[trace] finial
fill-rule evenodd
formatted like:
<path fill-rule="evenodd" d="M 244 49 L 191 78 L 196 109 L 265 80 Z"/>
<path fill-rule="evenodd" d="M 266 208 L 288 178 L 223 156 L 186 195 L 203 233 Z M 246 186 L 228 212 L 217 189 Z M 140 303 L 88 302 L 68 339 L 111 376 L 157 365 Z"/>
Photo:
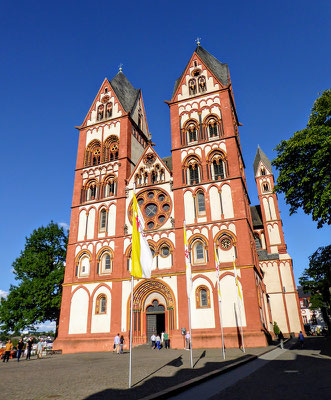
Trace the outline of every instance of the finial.
<path fill-rule="evenodd" d="M 200 46 L 200 42 L 201 38 L 199 37 L 197 37 L 196 42 L 198 46 Z"/>
<path fill-rule="evenodd" d="M 119 65 L 119 72 L 123 72 L 122 71 L 123 64 L 121 62 Z"/>

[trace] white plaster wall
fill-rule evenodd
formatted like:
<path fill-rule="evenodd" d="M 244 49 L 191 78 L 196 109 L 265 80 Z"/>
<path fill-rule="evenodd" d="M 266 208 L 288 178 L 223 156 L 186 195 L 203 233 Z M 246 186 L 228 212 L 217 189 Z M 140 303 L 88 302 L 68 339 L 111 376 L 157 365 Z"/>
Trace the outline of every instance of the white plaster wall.
<path fill-rule="evenodd" d="M 159 254 L 158 259 L 158 268 L 161 269 L 166 269 L 171 268 L 172 264 L 171 259 L 172 261 L 172 258 L 170 254 L 169 255 L 168 257 L 161 257 Z"/>
<path fill-rule="evenodd" d="M 194 213 L 194 200 L 191 192 L 190 191 L 186 191 L 184 194 L 184 198 L 185 216 L 186 224 L 190 224 L 194 223 L 195 216 Z"/>
<path fill-rule="evenodd" d="M 289 320 L 290 330 L 292 332 L 296 332 L 296 333 L 300 332 L 301 328 L 301 326 L 299 316 L 299 312 L 297 304 L 296 297 L 294 293 L 290 293 L 292 294 L 286 294 L 285 297 L 287 308 Z"/>
<path fill-rule="evenodd" d="M 221 306 L 223 322 L 223 327 L 240 327 L 240 320 L 239 313 L 241 310 L 241 316 L 242 326 L 246 326 L 246 320 L 244 303 L 240 303 L 240 299 L 238 303 L 237 288 L 235 284 L 235 280 L 234 276 L 228 275 L 224 276 L 221 276 L 220 284 L 221 298 L 222 299 Z M 244 301 L 245 293 L 243 293 L 241 284 L 239 283 L 240 288 Z"/>
<path fill-rule="evenodd" d="M 109 207 L 108 220 L 108 234 L 109 236 L 113 236 L 115 235 L 116 221 L 116 206 L 117 205 L 113 204 Z"/>
<path fill-rule="evenodd" d="M 111 294 L 108 288 L 103 286 L 98 288 L 94 295 L 93 300 L 92 310 L 91 327 L 91 333 L 101 333 L 110 332 L 111 310 Z M 97 297 L 101 294 L 105 294 L 107 298 L 107 306 L 105 314 L 95 314 L 96 302 Z"/>
<path fill-rule="evenodd" d="M 264 282 L 266 286 L 267 293 L 280 292 L 282 291 L 282 288 L 280 284 L 277 262 L 272 262 L 264 263 L 264 262 L 259 264 L 264 273 L 263 283 Z"/>
<path fill-rule="evenodd" d="M 78 230 L 77 241 L 80 241 L 84 240 L 86 227 L 86 211 L 84 210 L 82 210 L 79 215 L 79 225 Z"/>
<path fill-rule="evenodd" d="M 270 245 L 276 244 L 280 244 L 281 242 L 279 232 L 279 228 L 277 223 L 272 225 L 270 223 L 267 228 L 268 230 Z"/>
<path fill-rule="evenodd" d="M 191 318 L 192 316 L 191 325 L 192 329 L 202 329 L 215 328 L 214 306 L 213 293 L 213 289 L 208 281 L 200 277 L 193 281 L 192 293 L 190 297 L 191 307 Z M 210 308 L 196 308 L 195 294 L 196 288 L 201 285 L 207 286 L 209 288 L 210 296 Z"/>
<path fill-rule="evenodd" d="M 87 322 L 89 301 L 89 297 L 86 291 L 82 288 L 76 291 L 73 295 L 71 301 L 70 310 L 69 329 L 68 334 L 83 334 L 87 332 Z"/>
<path fill-rule="evenodd" d="M 221 218 L 221 209 L 220 198 L 218 190 L 215 186 L 212 186 L 209 191 L 210 205 L 211 205 L 210 210 L 211 208 L 211 218 L 213 221 L 220 220 Z"/>
<path fill-rule="evenodd" d="M 263 200 L 263 205 L 265 213 L 266 219 L 266 221 L 270 221 L 271 220 L 270 209 L 269 211 L 269 206 L 267 198 L 264 197 Z"/>
<path fill-rule="evenodd" d="M 275 322 L 276 321 L 280 329 L 283 333 L 288 332 L 284 307 L 283 298 L 281 293 L 277 293 L 273 294 L 269 294 L 269 299 L 273 322 Z"/>
<path fill-rule="evenodd" d="M 175 299 L 176 308 L 176 312 L 175 329 L 179 329 L 178 326 L 179 326 L 178 313 L 178 300 L 177 281 L 177 277 L 175 276 L 168 276 L 170 277 L 165 277 L 161 280 L 163 281 L 172 289 Z"/>
<path fill-rule="evenodd" d="M 88 219 L 87 232 L 87 239 L 93 239 L 94 237 L 95 216 L 95 210 L 96 209 L 92 208 L 89 211 Z"/>
<path fill-rule="evenodd" d="M 111 135 L 115 135 L 119 137 L 120 137 L 120 123 L 121 122 L 117 121 L 114 123 L 108 124 L 105 126 L 104 127 L 104 132 L 103 137 L 104 141 Z"/>
<path fill-rule="evenodd" d="M 91 141 L 95 140 L 102 141 L 102 127 L 100 126 L 88 130 L 86 136 L 86 147 Z"/>
<path fill-rule="evenodd" d="M 226 184 L 222 186 L 221 191 L 222 200 L 223 206 L 224 218 L 233 218 L 234 216 L 233 208 L 233 204 L 231 192 L 231 189 L 229 185 Z"/>
<path fill-rule="evenodd" d="M 271 217 L 274 221 L 275 220 L 277 219 L 275 207 L 274 200 L 271 196 L 268 200 L 269 200 L 270 209 L 271 213 Z"/>
<path fill-rule="evenodd" d="M 123 332 L 129 330 L 129 326 L 127 326 L 127 303 L 130 297 L 131 293 L 131 281 L 129 280 L 127 281 L 123 281 L 122 284 L 122 300 L 121 327 L 121 331 Z M 138 281 L 134 280 L 134 285 L 136 285 Z"/>
<path fill-rule="evenodd" d="M 281 262 L 280 265 L 280 270 L 283 286 L 285 287 L 286 291 L 287 292 L 291 292 L 295 290 L 292 276 L 291 269 L 289 262 Z"/>

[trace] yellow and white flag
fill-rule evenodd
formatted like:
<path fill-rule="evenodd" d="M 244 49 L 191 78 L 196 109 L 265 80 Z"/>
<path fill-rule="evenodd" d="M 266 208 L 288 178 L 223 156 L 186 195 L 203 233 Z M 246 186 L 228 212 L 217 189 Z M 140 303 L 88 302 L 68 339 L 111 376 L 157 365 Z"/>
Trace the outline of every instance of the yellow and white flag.
<path fill-rule="evenodd" d="M 237 272 L 235 264 L 235 259 L 233 259 L 233 265 L 235 278 L 235 282 L 238 292 L 239 296 L 242 302 L 242 296 L 239 283 L 237 275 Z"/>
<path fill-rule="evenodd" d="M 192 289 L 192 280 L 191 265 L 188 247 L 187 237 L 186 230 L 186 224 L 184 220 L 183 233 L 184 231 L 184 247 L 185 255 L 186 273 L 187 293 L 188 298 L 190 298 L 191 293 Z"/>
<path fill-rule="evenodd" d="M 220 263 L 218 257 L 216 246 L 216 244 L 214 245 L 215 261 L 216 266 L 217 282 L 218 290 L 219 300 L 221 300 L 220 284 L 219 277 L 220 279 L 219 266 L 220 268 Z"/>
<path fill-rule="evenodd" d="M 132 221 L 133 225 L 132 240 L 132 255 L 131 276 L 138 278 L 151 278 L 151 273 L 153 260 L 153 256 L 144 233 L 144 220 L 137 202 L 136 196 L 134 192 L 133 195 L 133 212 Z"/>

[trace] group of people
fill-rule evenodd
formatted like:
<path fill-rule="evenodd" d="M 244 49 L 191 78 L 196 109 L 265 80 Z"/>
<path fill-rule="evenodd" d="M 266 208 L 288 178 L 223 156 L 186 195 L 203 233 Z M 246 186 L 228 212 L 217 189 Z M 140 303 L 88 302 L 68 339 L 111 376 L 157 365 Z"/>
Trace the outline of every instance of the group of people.
<path fill-rule="evenodd" d="M 169 349 L 169 334 L 166 332 L 162 332 L 161 334 L 161 338 L 159 334 L 155 335 L 154 332 L 151 337 L 152 347 L 154 349 L 158 348 L 156 349 L 160 350 L 163 346 L 163 344 L 166 349 Z"/>
<path fill-rule="evenodd" d="M 116 351 L 117 354 L 123 354 L 124 338 L 124 337 L 122 334 L 120 337 L 119 333 L 115 336 L 114 340 L 114 344 L 113 349 L 114 353 Z"/>
<path fill-rule="evenodd" d="M 33 343 L 33 339 L 30 337 L 25 344 L 23 340 L 21 337 L 16 347 L 17 353 L 16 351 L 16 356 L 17 362 L 19 362 L 21 358 L 21 357 L 24 353 L 25 350 L 26 354 L 26 360 L 30 360 L 31 358 L 31 354 Z M 6 344 L 3 358 L 3 362 L 8 362 L 12 351 L 14 348 L 12 341 L 9 339 Z M 37 356 L 37 358 L 42 358 L 43 347 L 44 348 L 42 339 L 41 338 L 37 344 L 36 352 Z"/>
<path fill-rule="evenodd" d="M 281 349 L 284 349 L 284 336 L 282 332 L 283 331 L 279 331 L 278 335 L 277 335 L 279 340 Z M 303 348 L 304 342 L 304 336 L 301 330 L 298 337 L 298 342 L 301 348 Z"/>

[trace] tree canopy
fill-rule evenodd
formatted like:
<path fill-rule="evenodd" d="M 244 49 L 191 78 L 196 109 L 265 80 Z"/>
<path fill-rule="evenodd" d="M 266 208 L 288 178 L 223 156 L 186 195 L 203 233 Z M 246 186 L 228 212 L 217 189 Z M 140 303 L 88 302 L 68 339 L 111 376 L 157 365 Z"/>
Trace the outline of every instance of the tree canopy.
<path fill-rule="evenodd" d="M 330 292 L 331 284 L 331 245 L 318 248 L 309 259 L 309 267 L 305 269 L 303 274 L 299 279 L 299 281 L 302 286 L 304 291 L 311 293 L 310 301 L 312 305 L 312 308 L 321 308 L 322 315 L 329 328 L 329 333 L 331 333 L 331 326 L 329 316 L 331 309 L 331 296 Z"/>
<path fill-rule="evenodd" d="M 284 193 L 286 202 L 290 205 L 290 214 L 294 213 L 301 207 L 306 214 L 311 214 L 314 221 L 316 221 L 319 229 L 325 224 L 331 224 L 331 181 L 330 177 L 331 165 L 331 89 L 327 89 L 314 103 L 311 114 L 306 128 L 297 132 L 288 140 L 283 140 L 276 148 L 277 156 L 272 163 L 279 171 L 279 176 L 274 190 L 279 193 Z"/>
<path fill-rule="evenodd" d="M 15 278 L 18 282 L 17 286 L 11 285 L 7 298 L 2 298 L 0 304 L 0 319 L 2 331 L 12 331 L 21 330 L 28 328 L 37 323 L 41 323 L 47 321 L 56 321 L 56 325 L 58 325 L 59 314 L 60 310 L 66 253 L 67 242 L 68 238 L 66 233 L 63 228 L 52 222 L 45 227 L 41 227 L 33 231 L 31 235 L 26 239 L 25 247 L 18 258 L 13 262 L 13 266 Z"/>

